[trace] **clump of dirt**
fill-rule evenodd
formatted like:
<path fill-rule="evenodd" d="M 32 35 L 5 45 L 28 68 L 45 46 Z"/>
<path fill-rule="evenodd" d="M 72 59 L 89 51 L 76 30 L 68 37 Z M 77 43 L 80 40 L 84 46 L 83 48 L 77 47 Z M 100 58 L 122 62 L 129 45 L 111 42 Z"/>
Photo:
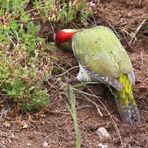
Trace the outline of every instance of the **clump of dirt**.
<path fill-rule="evenodd" d="M 95 148 L 99 147 L 99 144 L 105 144 L 112 148 L 121 147 L 144 148 L 148 148 L 148 98 L 148 49 L 147 44 L 148 36 L 148 32 L 145 28 L 147 14 L 148 10 L 147 5 L 147 1 L 133 0 L 111 0 L 113 1 L 106 0 L 97 2 L 95 8 L 93 8 L 94 18 L 91 18 L 91 22 L 96 22 L 96 24 L 108 26 L 117 32 L 124 46 L 127 50 L 132 61 L 136 78 L 136 84 L 134 87 L 134 94 L 138 104 L 141 116 L 141 123 L 137 125 L 134 125 L 130 128 L 122 124 L 119 117 L 113 97 L 107 88 L 103 84 L 93 85 L 89 85 L 81 90 L 95 95 L 97 97 L 88 97 L 88 99 L 79 94 L 76 94 L 77 102 L 77 112 L 78 122 L 81 133 L 82 147 L 87 148 Z M 46 85 L 49 91 L 51 99 L 50 106 L 39 111 L 25 114 L 21 113 L 15 114 L 15 110 L 6 115 L 6 111 L 10 112 L 5 109 L 1 110 L 0 139 L 0 147 L 5 148 L 26 148 L 30 147 L 35 148 L 40 148 L 44 147 L 51 148 L 70 148 L 75 147 L 75 136 L 73 124 L 69 110 L 66 104 L 67 100 L 64 92 L 63 91 L 63 86 L 62 82 L 66 81 L 66 77 L 75 77 L 78 69 L 72 69 L 68 74 L 57 77 L 57 75 L 72 67 L 77 65 L 77 62 L 72 53 L 68 53 L 57 49 L 55 52 L 49 53 L 56 57 L 55 68 L 53 72 L 53 76 Z M 113 139 L 111 141 L 101 142 L 95 131 L 100 127 L 105 127 Z M 48 35 L 47 25 L 44 26 L 43 32 Z M 102 118 L 97 110 L 97 106 L 103 115 Z"/>

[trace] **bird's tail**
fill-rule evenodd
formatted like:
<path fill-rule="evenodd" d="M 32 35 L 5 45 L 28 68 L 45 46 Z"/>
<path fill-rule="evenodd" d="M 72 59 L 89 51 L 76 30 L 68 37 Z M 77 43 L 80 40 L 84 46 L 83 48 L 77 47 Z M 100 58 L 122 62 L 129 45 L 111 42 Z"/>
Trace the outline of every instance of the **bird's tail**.
<path fill-rule="evenodd" d="M 118 110 L 123 122 L 127 124 L 131 125 L 132 121 L 132 120 L 136 120 L 136 121 L 140 122 L 140 116 L 136 102 L 133 95 L 132 86 L 129 80 L 127 75 L 125 74 L 121 74 L 120 79 L 119 77 L 119 82 L 122 84 L 123 88 L 123 90 L 122 91 L 118 91 L 118 98 L 116 100 Z"/>

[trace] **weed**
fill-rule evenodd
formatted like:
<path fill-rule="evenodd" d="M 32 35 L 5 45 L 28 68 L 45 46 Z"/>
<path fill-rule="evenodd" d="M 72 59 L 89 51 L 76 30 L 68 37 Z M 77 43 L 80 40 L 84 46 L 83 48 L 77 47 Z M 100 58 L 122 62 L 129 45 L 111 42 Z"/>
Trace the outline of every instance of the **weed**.
<path fill-rule="evenodd" d="M 40 30 L 40 26 L 38 26 L 32 21 L 30 21 L 30 14 L 26 13 L 25 9 L 29 1 L 17 0 L 10 0 L 8 1 L 1 1 L 0 4 L 3 7 L 0 11 L 1 16 L 3 16 L 0 21 L 0 60 L 1 58 L 0 67 L 0 87 L 1 91 L 7 95 L 13 101 L 18 103 L 25 109 L 31 110 L 32 109 L 47 105 L 49 101 L 49 95 L 47 91 L 43 86 L 44 79 L 50 76 L 50 60 L 46 52 L 43 47 L 45 43 L 43 38 L 38 37 L 37 34 Z"/>
<path fill-rule="evenodd" d="M 80 131 L 77 120 L 76 107 L 76 99 L 73 89 L 74 88 L 70 85 L 68 85 L 68 97 L 70 105 L 70 111 L 73 121 L 75 131 L 76 143 L 76 148 L 80 148 L 81 146 L 81 136 Z"/>

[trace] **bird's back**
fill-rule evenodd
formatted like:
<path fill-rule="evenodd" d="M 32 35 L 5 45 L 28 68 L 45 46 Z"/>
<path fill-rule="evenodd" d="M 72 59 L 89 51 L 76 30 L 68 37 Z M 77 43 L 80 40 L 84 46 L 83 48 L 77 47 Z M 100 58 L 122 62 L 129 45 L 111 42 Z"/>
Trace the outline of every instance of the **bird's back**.
<path fill-rule="evenodd" d="M 74 53 L 80 64 L 87 67 L 92 70 L 96 73 L 101 76 L 105 76 L 113 78 L 119 78 L 120 74 L 122 73 L 127 74 L 131 72 L 132 70 L 132 65 L 128 56 L 124 48 L 121 44 L 119 40 L 113 32 L 112 30 L 106 27 L 102 26 L 98 26 L 90 29 L 83 29 L 76 33 L 73 38 L 72 41 L 72 45 Z"/>

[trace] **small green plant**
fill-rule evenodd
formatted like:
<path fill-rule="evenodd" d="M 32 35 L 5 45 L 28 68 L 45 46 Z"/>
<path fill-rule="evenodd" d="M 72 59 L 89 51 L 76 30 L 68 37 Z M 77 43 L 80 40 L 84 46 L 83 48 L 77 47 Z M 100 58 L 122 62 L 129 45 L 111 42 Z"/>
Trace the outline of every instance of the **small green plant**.
<path fill-rule="evenodd" d="M 51 69 L 50 64 L 50 59 L 47 53 L 43 47 L 45 43 L 44 39 L 37 36 L 37 34 L 40 30 L 40 26 L 31 21 L 30 14 L 25 10 L 29 2 L 28 0 L 11 0 L 7 1 L 0 1 L 0 5 L 2 9 L 0 11 L 1 16 L 0 23 L 0 91 L 6 94 L 13 101 L 18 103 L 25 109 L 31 110 L 32 109 L 47 105 L 49 101 L 49 95 L 45 87 L 43 87 L 43 83 L 50 77 L 50 71 Z"/>
<path fill-rule="evenodd" d="M 88 9 L 88 5 L 86 0 L 79 1 L 77 0 L 69 0 L 71 1 L 63 0 L 51 0 L 45 1 L 39 0 L 35 0 L 34 3 L 34 10 L 35 8 L 42 19 L 45 23 L 47 20 L 53 22 L 60 22 L 61 26 L 65 26 L 69 23 L 73 21 L 74 22 L 75 20 L 86 21 L 90 13 L 89 13 Z"/>
<path fill-rule="evenodd" d="M 76 143 L 76 148 L 80 148 L 81 146 L 81 136 L 80 131 L 77 120 L 77 116 L 76 105 L 76 99 L 73 89 L 71 85 L 68 85 L 68 97 L 70 105 L 69 110 L 70 108 L 70 111 L 73 121 L 75 131 Z"/>

